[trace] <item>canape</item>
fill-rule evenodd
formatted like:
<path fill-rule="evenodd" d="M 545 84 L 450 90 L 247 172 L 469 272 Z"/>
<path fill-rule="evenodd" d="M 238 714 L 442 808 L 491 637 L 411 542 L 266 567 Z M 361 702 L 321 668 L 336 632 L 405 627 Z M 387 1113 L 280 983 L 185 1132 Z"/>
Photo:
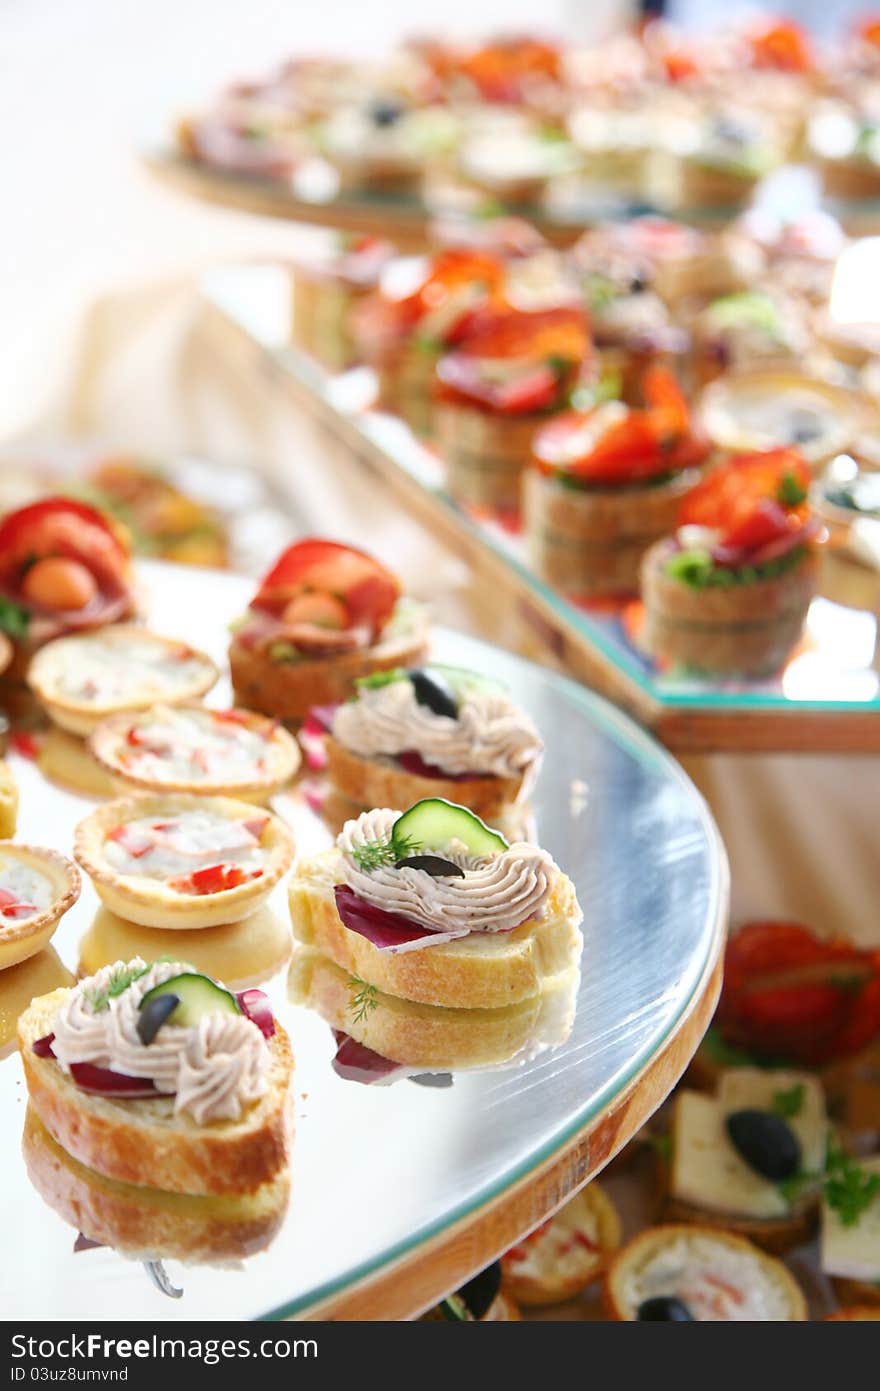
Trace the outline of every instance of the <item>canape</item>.
<path fill-rule="evenodd" d="M 614 252 L 630 257 L 638 268 L 637 272 L 674 312 L 684 300 L 715 297 L 747 288 L 761 267 L 760 257 L 753 249 L 726 240 L 717 234 L 666 218 L 646 216 L 618 224 L 609 224 L 587 232 L 578 244 L 580 261 L 585 264 L 590 249 L 603 242 Z"/>
<path fill-rule="evenodd" d="M 308 152 L 308 144 L 301 119 L 295 111 L 285 110 L 259 93 L 232 93 L 226 95 L 212 110 L 199 114 L 182 116 L 176 125 L 177 146 L 186 159 L 229 173 L 286 182 L 291 180 Z"/>
<path fill-rule="evenodd" d="M 68 1154 L 52 1137 L 32 1106 L 27 1107 L 21 1148 L 29 1180 L 44 1202 L 79 1234 L 80 1242 L 110 1248 L 128 1259 L 146 1262 L 174 1259 L 187 1264 L 231 1264 L 265 1249 L 277 1234 L 286 1212 L 290 1190 L 290 1174 L 286 1169 L 251 1193 L 218 1195 L 169 1193 L 156 1188 L 124 1182 L 97 1173 Z"/>
<path fill-rule="evenodd" d="M 19 1021 L 18 1038 L 30 1103 L 49 1134 L 68 1154 L 98 1174 L 130 1184 L 184 1194 L 253 1193 L 286 1169 L 289 1152 L 292 1060 L 289 1042 L 261 991 L 234 994 L 218 982 L 195 971 L 186 963 L 163 960 L 148 964 L 139 958 L 110 965 L 73 987 L 36 998 Z"/>
<path fill-rule="evenodd" d="M 523 206 L 539 204 L 552 180 L 573 171 L 579 163 L 578 153 L 559 128 L 530 128 L 527 124 L 507 124 L 478 131 L 463 138 L 456 152 L 457 171 L 464 180 L 507 205 Z"/>
<path fill-rule="evenodd" d="M 715 446 L 734 453 L 794 446 L 812 467 L 818 468 L 846 449 L 864 427 L 868 416 L 867 404 L 853 391 L 801 373 L 768 368 L 758 372 L 746 371 L 726 373 L 710 384 L 702 394 L 697 409 L 702 426 Z"/>
<path fill-rule="evenodd" d="M 92 880 L 99 897 L 111 911 L 142 926 L 175 929 L 203 928 L 237 921 L 257 911 L 292 864 L 293 844 L 286 827 L 274 816 L 247 803 L 224 797 L 195 797 L 167 794 L 125 798 L 103 805 L 78 824 L 73 849 L 78 862 Z"/>
<path fill-rule="evenodd" d="M 839 1299 L 845 1304 L 880 1306 L 880 1154 L 857 1160 L 847 1155 L 835 1144 L 830 1150 L 822 1213 L 820 1268 L 831 1279 Z"/>
<path fill-rule="evenodd" d="M 601 1275 L 611 1254 L 620 1244 L 622 1227 L 618 1213 L 608 1194 L 595 1181 L 590 1183 L 556 1213 L 502 1256 L 503 1286 L 519 1304 L 529 1307 L 562 1303 L 577 1294 Z"/>
<path fill-rule="evenodd" d="M 295 739 L 276 720 L 242 709 L 218 710 L 190 704 L 177 706 L 156 705 L 139 715 L 122 714 L 103 721 L 92 732 L 88 747 L 120 792 L 191 793 L 198 795 L 222 795 L 262 803 L 292 779 L 300 766 L 300 753 Z"/>
<path fill-rule="evenodd" d="M 616 1321 L 806 1321 L 808 1314 L 805 1296 L 785 1265 L 736 1234 L 705 1227 L 670 1224 L 647 1229 L 626 1244 L 612 1259 L 604 1280 L 603 1301 L 607 1318 Z"/>
<path fill-rule="evenodd" d="M 49 498 L 7 514 L 0 523 L 0 628 L 13 643 L 14 656 L 1 677 L 4 693 L 19 695 L 32 655 L 46 643 L 65 634 L 99 628 L 134 616 L 135 606 L 128 545 L 102 515 L 90 506 L 67 499 Z"/>
<path fill-rule="evenodd" d="M 28 675 L 28 684 L 52 720 L 63 729 L 77 735 L 89 735 L 101 721 L 113 715 L 145 710 L 160 702 L 170 705 L 199 699 L 215 684 L 219 674 L 215 662 L 206 654 L 177 639 L 168 638 L 131 625 L 116 625 L 94 632 L 58 638 L 41 648 L 32 660 Z"/>
<path fill-rule="evenodd" d="M 528 460 L 534 432 L 547 416 L 564 408 L 591 360 L 591 347 L 585 314 L 572 306 L 527 312 L 513 310 L 500 313 L 437 363 L 437 439 L 452 497 L 468 505 L 512 512 L 519 508 L 522 472 Z"/>
<path fill-rule="evenodd" d="M 575 276 L 589 315 L 593 341 L 599 353 L 603 375 L 619 380 L 619 396 L 628 403 L 636 402 L 642 376 L 646 368 L 653 363 L 673 368 L 679 364 L 689 345 L 689 333 L 673 322 L 666 304 L 651 284 L 652 271 L 649 259 L 601 227 L 587 232 L 573 248 L 571 258 Z"/>
<path fill-rule="evenodd" d="M 136 455 L 112 455 L 98 461 L 77 484 L 77 492 L 85 500 L 117 519 L 129 532 L 135 553 L 163 559 L 175 563 L 223 568 L 229 564 L 230 552 L 229 528 L 218 512 L 202 496 L 196 496 L 170 480 L 168 467 L 157 460 Z"/>
<path fill-rule="evenodd" d="M 682 209 L 720 208 L 739 207 L 750 199 L 759 180 L 780 163 L 782 154 L 769 123 L 732 108 L 728 110 L 709 110 L 702 120 L 683 122 L 669 149 L 657 152 L 657 166 L 651 176 L 656 195 L 667 205 L 672 190 L 673 206 Z"/>
<path fill-rule="evenodd" d="M 426 651 L 427 619 L 421 606 L 402 598 L 398 578 L 361 550 L 328 541 L 308 538 L 289 547 L 266 574 L 244 617 L 235 626 L 229 654 L 232 681 L 236 696 L 244 707 L 287 721 L 300 722 L 313 706 L 338 703 L 350 696 L 356 679 L 417 661 Z"/>
<path fill-rule="evenodd" d="M 353 363 L 355 352 L 350 330 L 350 320 L 354 305 L 377 287 L 382 272 L 395 253 L 391 243 L 379 237 L 339 234 L 330 250 L 320 257 L 301 258 L 291 263 L 293 287 L 293 341 L 330 370 L 340 370 Z"/>
<path fill-rule="evenodd" d="M 532 843 L 510 843 L 468 810 L 440 799 L 427 799 L 403 812 L 377 808 L 345 823 L 333 850 L 301 863 L 289 889 L 294 937 L 328 956 L 335 964 L 386 994 L 422 1003 L 463 1009 L 504 1007 L 539 993 L 544 979 L 571 964 L 572 946 L 579 944 L 581 913 L 573 886 L 547 853 Z"/>
<path fill-rule="evenodd" d="M 827 307 L 836 263 L 848 240 L 839 222 L 826 211 L 817 210 L 795 219 L 787 219 L 762 208 L 752 208 L 722 236 L 734 255 L 749 259 L 753 269 L 751 283 L 765 283 L 786 294 L 794 296 L 816 307 Z"/>
<path fill-rule="evenodd" d="M 459 122 L 451 109 L 438 105 L 417 109 L 394 94 L 377 94 L 366 102 L 343 106 L 332 112 L 315 128 L 314 135 L 319 151 L 336 171 L 344 190 L 374 190 L 384 193 L 413 193 L 419 189 L 428 160 L 437 161 L 455 145 Z"/>
<path fill-rule="evenodd" d="M 360 807 L 408 805 L 424 797 L 437 796 L 460 802 L 482 817 L 496 818 L 509 806 L 528 796 L 537 775 L 543 750 L 542 740 L 530 717 L 516 706 L 499 683 L 463 669 L 434 664 L 422 668 L 398 669 L 357 681 L 355 698 L 339 706 L 332 715 L 326 745 L 329 775 L 339 790 Z"/>
<path fill-rule="evenodd" d="M 343 1078 L 371 1084 L 424 1073 L 461 1072 L 518 1065 L 566 1042 L 574 1021 L 580 977 L 578 966 L 580 941 L 571 939 L 568 965 L 543 979 L 538 992 L 512 1004 L 488 1008 L 461 1008 L 426 1004 L 396 997 L 362 981 L 313 948 L 295 945 L 288 974 L 288 995 L 293 1003 L 311 1008 L 333 1029 L 337 1047 L 333 1068 Z"/>
<path fill-rule="evenodd" d="M 796 364 L 809 350 L 810 338 L 804 317 L 794 302 L 768 290 L 754 289 L 713 300 L 695 318 L 692 325 L 695 378 L 698 385 L 704 385 L 727 370 Z"/>
<path fill-rule="evenodd" d="M 379 289 L 363 298 L 352 310 L 351 331 L 358 357 L 376 371 L 379 405 L 400 414 L 418 433 L 427 433 L 431 427 L 434 372 L 439 356 L 465 334 L 488 306 L 501 302 L 505 271 L 503 261 L 490 253 L 451 247 L 429 257 L 402 258 L 391 263 L 381 277 Z"/>
<path fill-rule="evenodd" d="M 49 941 L 62 917 L 78 899 L 80 891 L 80 873 L 72 862 L 54 850 L 0 841 L 0 970 L 12 966 L 39 952 Z"/>
<path fill-rule="evenodd" d="M 815 542 L 822 529 L 806 505 L 810 473 L 797 451 L 784 449 L 735 457 L 714 469 L 682 503 L 676 534 L 655 543 L 643 558 L 641 574 L 645 616 L 643 643 L 656 659 L 691 670 L 719 675 L 768 675 L 778 670 L 801 638 L 809 606 L 817 588 L 818 562 Z"/>
<path fill-rule="evenodd" d="M 826 1106 L 821 1083 L 807 1072 L 741 1067 L 722 1071 L 716 1096 L 680 1089 L 674 1097 L 671 1127 L 671 1152 L 668 1164 L 663 1163 L 664 1216 L 667 1220 L 703 1223 L 716 1220 L 773 1253 L 781 1253 L 807 1239 L 816 1225 L 828 1137 Z"/>
<path fill-rule="evenodd" d="M 819 168 L 823 190 L 828 197 L 856 201 L 876 199 L 880 193 L 880 126 L 874 91 L 865 102 L 857 92 L 854 100 L 848 99 L 830 101 L 818 107 L 809 119 L 808 136 L 811 158 Z"/>
<path fill-rule="evenodd" d="M 541 577 L 567 593 L 580 596 L 632 592 L 638 588 L 639 565 L 644 552 L 674 524 L 682 500 L 695 488 L 708 447 L 691 426 L 689 410 L 675 379 L 661 367 L 651 367 L 643 377 L 644 409 L 633 409 L 618 401 L 608 401 L 587 411 L 570 411 L 545 425 L 535 436 L 524 491 L 525 526 L 532 563 Z"/>

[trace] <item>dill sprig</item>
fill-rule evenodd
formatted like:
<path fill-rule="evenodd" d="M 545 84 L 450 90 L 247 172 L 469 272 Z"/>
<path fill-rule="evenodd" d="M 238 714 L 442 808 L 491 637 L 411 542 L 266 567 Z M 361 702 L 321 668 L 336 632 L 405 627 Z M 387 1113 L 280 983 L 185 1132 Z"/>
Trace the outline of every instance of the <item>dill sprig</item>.
<path fill-rule="evenodd" d="M 790 1088 L 774 1092 L 772 1099 L 772 1110 L 778 1116 L 784 1119 L 793 1118 L 800 1114 L 804 1102 L 805 1088 L 803 1083 L 796 1083 Z"/>
<path fill-rule="evenodd" d="M 378 1005 L 378 990 L 376 986 L 363 981 L 360 977 L 352 976 L 350 982 L 350 1010 L 353 1022 L 358 1023 L 364 1022 Z"/>
<path fill-rule="evenodd" d="M 114 970 L 106 986 L 101 989 L 91 989 L 84 992 L 85 998 L 95 1013 L 109 1009 L 111 1000 L 120 996 L 137 980 L 149 971 L 150 966 L 122 968 Z"/>
<path fill-rule="evenodd" d="M 403 837 L 397 840 L 392 837 L 385 840 L 366 841 L 362 844 L 353 847 L 350 852 L 352 858 L 357 867 L 364 872 L 369 873 L 381 868 L 395 865 L 403 858 L 418 848 L 417 843 L 409 837 Z"/>

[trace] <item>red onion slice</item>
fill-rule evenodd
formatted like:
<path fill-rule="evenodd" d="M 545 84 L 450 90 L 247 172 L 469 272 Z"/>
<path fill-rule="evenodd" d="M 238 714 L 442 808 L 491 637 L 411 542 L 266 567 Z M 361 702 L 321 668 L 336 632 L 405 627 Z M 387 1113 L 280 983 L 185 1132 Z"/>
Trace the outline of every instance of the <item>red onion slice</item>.
<path fill-rule="evenodd" d="M 379 950 L 393 954 L 451 941 L 469 934 L 466 928 L 450 931 L 432 931 L 401 915 L 390 913 L 367 903 L 346 885 L 338 884 L 334 886 L 336 906 L 341 920 L 348 929 L 365 937 Z"/>
<path fill-rule="evenodd" d="M 260 1030 L 264 1037 L 268 1039 L 274 1036 L 276 1026 L 269 999 L 264 992 L 255 988 L 236 993 L 236 998 L 242 1011 Z"/>

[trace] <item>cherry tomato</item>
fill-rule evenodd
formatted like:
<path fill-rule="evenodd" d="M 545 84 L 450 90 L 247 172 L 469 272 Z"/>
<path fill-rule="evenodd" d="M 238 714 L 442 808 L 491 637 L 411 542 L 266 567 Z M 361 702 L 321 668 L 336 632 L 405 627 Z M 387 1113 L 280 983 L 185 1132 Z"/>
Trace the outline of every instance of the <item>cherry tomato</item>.
<path fill-rule="evenodd" d="M 308 538 L 289 547 L 263 579 L 253 606 L 283 615 L 293 600 L 328 598 L 340 607 L 331 610 L 340 618 L 344 608 L 346 618 L 341 627 L 368 626 L 374 636 L 379 633 L 391 615 L 400 593 L 400 585 L 395 576 L 372 557 L 355 548 L 316 538 Z"/>
<path fill-rule="evenodd" d="M 97 582 L 89 569 L 80 562 L 62 557 L 48 557 L 38 561 L 26 571 L 21 586 L 21 592 L 24 598 L 35 604 L 54 610 L 76 610 L 85 608 L 95 597 L 98 592 Z"/>
<path fill-rule="evenodd" d="M 809 40 L 804 30 L 794 22 L 776 19 L 754 27 L 748 38 L 755 67 L 802 73 L 811 71 L 814 66 L 814 58 Z"/>
<path fill-rule="evenodd" d="M 118 589 L 127 582 L 129 550 L 99 511 L 84 504 L 67 499 L 51 498 L 30 505 L 9 514 L 0 522 L 0 581 L 15 587 L 21 583 L 26 571 L 33 567 L 34 561 L 52 557 L 61 557 L 77 561 L 88 569 L 102 588 L 108 586 Z"/>

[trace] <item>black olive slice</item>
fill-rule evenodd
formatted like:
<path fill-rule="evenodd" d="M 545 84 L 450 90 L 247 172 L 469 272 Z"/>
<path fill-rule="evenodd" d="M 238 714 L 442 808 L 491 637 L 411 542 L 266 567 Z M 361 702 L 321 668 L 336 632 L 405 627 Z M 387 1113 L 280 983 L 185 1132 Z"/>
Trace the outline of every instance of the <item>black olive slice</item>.
<path fill-rule="evenodd" d="M 694 1317 L 686 1303 L 682 1300 L 674 1296 L 656 1296 L 645 1300 L 638 1306 L 637 1315 L 637 1321 L 694 1321 Z"/>
<path fill-rule="evenodd" d="M 754 1171 L 774 1182 L 780 1182 L 791 1177 L 799 1170 L 801 1161 L 801 1148 L 798 1138 L 783 1118 L 771 1112 L 748 1108 L 729 1114 L 726 1119 L 727 1133 L 735 1149 Z"/>
<path fill-rule="evenodd" d="M 404 107 L 391 99 L 379 98 L 372 102 L 369 108 L 369 118 L 376 127 L 387 127 L 395 124 L 404 114 Z"/>
<path fill-rule="evenodd" d="M 439 673 L 417 668 L 410 671 L 409 676 L 418 703 L 429 709 L 435 714 L 455 719 L 458 715 L 458 704 L 452 688 L 443 676 Z"/>
<path fill-rule="evenodd" d="M 138 1035 L 142 1043 L 147 1045 L 153 1041 L 159 1030 L 176 1008 L 180 1002 L 179 996 L 170 992 L 155 997 L 145 1002 L 141 1007 L 136 1027 Z"/>
<path fill-rule="evenodd" d="M 423 1073 L 410 1076 L 409 1080 L 418 1085 L 433 1088 L 447 1089 L 453 1085 L 453 1076 L 449 1073 Z"/>
<path fill-rule="evenodd" d="M 465 878 L 465 871 L 453 862 L 437 855 L 427 854 L 423 855 L 414 855 L 397 861 L 396 868 L 406 867 L 423 871 L 434 877 L 446 877 Z"/>

